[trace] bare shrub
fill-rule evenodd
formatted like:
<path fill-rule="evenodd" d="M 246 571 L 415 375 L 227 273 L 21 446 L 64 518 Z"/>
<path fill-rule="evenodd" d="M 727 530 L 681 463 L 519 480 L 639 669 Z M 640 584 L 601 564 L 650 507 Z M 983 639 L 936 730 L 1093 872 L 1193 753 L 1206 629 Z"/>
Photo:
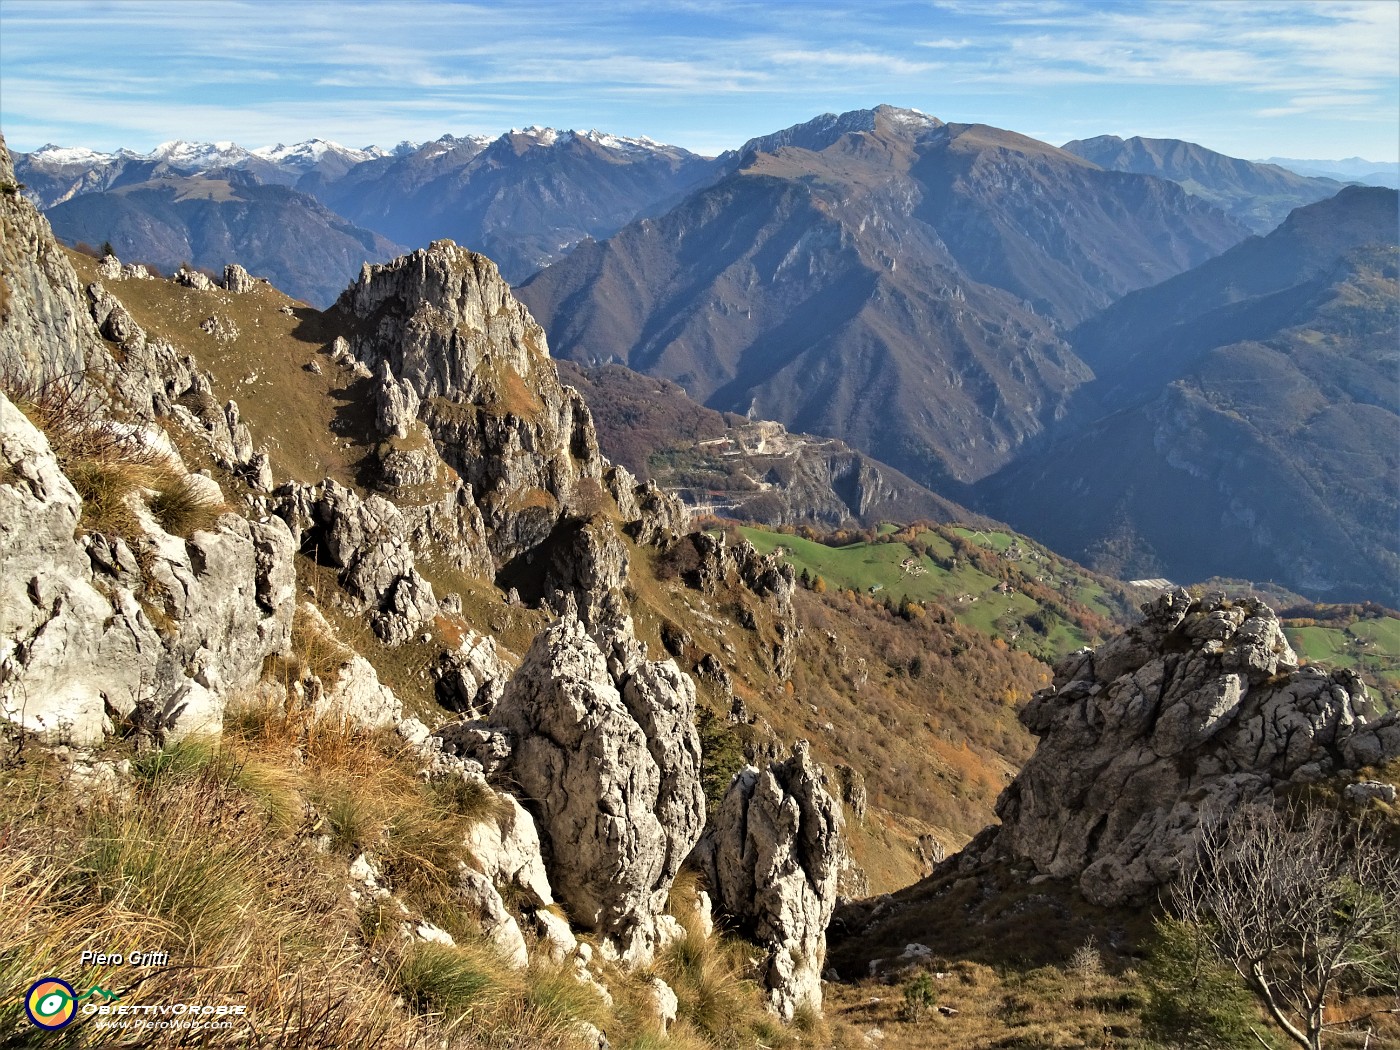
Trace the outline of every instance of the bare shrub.
<path fill-rule="evenodd" d="M 1325 1030 L 1334 1026 L 1327 1011 L 1343 998 L 1378 994 L 1400 997 L 1400 863 L 1384 828 L 1361 823 L 1321 806 L 1292 805 L 1281 810 L 1264 803 L 1209 815 L 1204 821 L 1196 871 L 1176 884 L 1171 899 L 1180 917 L 1200 931 L 1211 951 L 1241 976 L 1287 1039 L 1309 1050 L 1321 1050 Z"/>

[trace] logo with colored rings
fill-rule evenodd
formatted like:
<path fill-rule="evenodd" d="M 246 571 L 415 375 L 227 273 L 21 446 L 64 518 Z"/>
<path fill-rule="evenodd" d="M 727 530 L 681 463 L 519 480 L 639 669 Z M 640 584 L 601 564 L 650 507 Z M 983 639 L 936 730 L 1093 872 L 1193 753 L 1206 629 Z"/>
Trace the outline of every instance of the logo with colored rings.
<path fill-rule="evenodd" d="M 34 983 L 26 994 L 25 1006 L 29 1019 L 35 1026 L 49 1030 L 61 1029 L 69 1024 L 76 1015 L 76 995 L 71 985 L 64 981 L 53 977 L 45 977 Z"/>

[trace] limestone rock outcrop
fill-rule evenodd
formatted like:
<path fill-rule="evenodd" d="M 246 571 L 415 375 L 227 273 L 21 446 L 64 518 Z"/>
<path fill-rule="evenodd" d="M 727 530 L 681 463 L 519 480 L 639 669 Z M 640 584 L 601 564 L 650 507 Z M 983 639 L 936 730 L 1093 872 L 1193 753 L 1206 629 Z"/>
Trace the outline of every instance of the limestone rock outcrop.
<path fill-rule="evenodd" d="M 359 279 L 339 299 L 335 308 L 350 324 L 349 352 L 388 382 L 407 385 L 422 403 L 419 411 L 441 455 L 469 487 L 486 523 L 492 554 L 501 564 L 544 541 L 561 515 L 588 503 L 591 489 L 601 493 L 602 458 L 590 414 L 577 392 L 562 385 L 548 356 L 544 332 L 515 298 L 493 262 L 447 241 L 440 241 L 382 266 L 364 266 Z M 391 391 L 381 402 L 381 423 L 397 428 L 407 413 Z"/>
<path fill-rule="evenodd" d="M 737 774 L 696 853 L 714 897 L 714 904 L 766 947 L 768 955 L 761 975 L 771 1009 L 789 1021 L 797 1008 L 805 1004 L 821 1009 L 821 975 L 826 955 L 826 931 L 836 905 L 838 882 L 846 853 L 842 807 L 826 790 L 823 773 L 811 757 L 807 742 L 799 741 L 788 760 L 772 763 L 763 769 L 748 766 Z"/>
<path fill-rule="evenodd" d="M 257 282 L 242 265 L 234 263 L 224 266 L 223 285 L 225 290 L 235 294 L 245 294 L 253 290 L 256 286 Z"/>
<path fill-rule="evenodd" d="M 416 420 L 420 399 L 412 384 L 395 378 L 387 360 L 381 360 L 376 391 L 376 421 L 378 430 L 382 435 L 402 438 L 407 436 L 410 428 Z"/>
<path fill-rule="evenodd" d="M 252 437 L 235 400 L 220 405 L 213 395 L 213 376 L 196 365 L 195 359 L 164 340 L 150 338 L 118 298 L 97 281 L 87 288 L 88 312 L 102 336 L 118 344 L 122 354 L 121 365 L 110 370 L 111 386 L 124 407 L 139 418 L 151 422 L 173 421 L 203 444 L 218 465 L 262 488 L 272 487 L 268 453 L 254 448 Z"/>
<path fill-rule="evenodd" d="M 213 528 L 183 539 L 163 531 L 135 493 L 128 499 L 140 533 L 125 538 L 95 533 L 77 535 L 83 501 L 61 469 L 45 436 L 0 394 L 0 459 L 6 478 L 0 486 L 0 563 L 6 565 L 0 597 L 0 707 L 5 717 L 49 739 L 82 744 L 100 743 L 123 723 L 159 737 L 220 730 L 227 696 L 258 681 L 265 658 L 288 648 L 294 600 L 291 535 L 279 520 L 249 521 L 232 513 L 220 516 Z"/>
<path fill-rule="evenodd" d="M 743 627 L 759 631 L 769 651 L 771 669 L 780 678 L 790 678 L 796 661 L 796 645 L 800 632 L 793 604 L 795 577 L 793 567 L 773 554 L 763 555 L 747 541 L 731 543 L 724 536 L 697 532 L 684 537 L 680 542 L 692 544 L 695 548 L 697 565 L 686 573 L 687 582 L 706 593 L 712 593 L 723 584 L 748 590 L 765 605 L 771 628 L 762 628 L 750 608 L 741 607 L 736 616 Z"/>
<path fill-rule="evenodd" d="M 536 637 L 518 672 L 512 677 L 490 720 L 514 740 L 508 768 L 537 820 L 551 884 L 575 922 L 603 936 L 608 947 L 633 965 L 645 964 L 670 933 L 663 915 L 670 884 L 700 835 L 704 821 L 704 798 L 699 777 L 700 748 L 695 723 L 694 684 L 671 663 L 639 661 L 629 668 L 609 659 L 576 616 L 568 614 Z"/>
<path fill-rule="evenodd" d="M 456 649 L 442 651 L 433 669 L 434 692 L 437 702 L 446 710 L 463 713 L 470 718 L 478 719 L 487 717 L 496 706 L 513 669 L 504 661 L 494 639 L 467 630 Z"/>
<path fill-rule="evenodd" d="M 311 635 L 319 651 L 335 653 L 329 681 L 307 669 L 299 680 L 292 683 L 292 694 L 310 709 L 314 720 L 325 719 L 372 728 L 382 728 L 397 725 L 403 717 L 402 704 L 392 691 L 380 681 L 374 668 L 362 655 L 339 641 L 335 631 L 312 602 L 302 602 L 297 610 L 296 627 L 305 635 Z M 281 684 L 274 684 L 274 694 Z"/>
<path fill-rule="evenodd" d="M 399 506 L 376 493 L 365 497 L 331 479 L 313 487 L 290 482 L 275 490 L 270 507 L 289 526 L 298 546 L 337 568 L 348 598 L 369 614 L 377 636 L 393 645 L 405 641 L 438 613 L 440 607 L 430 583 L 416 569 L 416 558 L 432 552 L 467 571 L 489 571 L 491 561 L 480 516 L 461 486 L 431 504 Z"/>
<path fill-rule="evenodd" d="M 88 320 L 81 282 L 54 238 L 48 222 L 18 189 L 10 155 L 0 135 L 0 359 L 9 375 L 36 384 L 55 377 L 74 375 L 90 368 L 103 368 L 110 360 Z"/>
<path fill-rule="evenodd" d="M 214 291 L 217 287 L 213 281 L 204 273 L 197 270 L 192 270 L 181 267 L 174 275 L 172 279 L 178 284 L 199 291 Z"/>
<path fill-rule="evenodd" d="M 1143 622 L 1094 651 L 1080 650 L 1057 664 L 1052 685 L 1035 696 L 1020 718 L 1041 739 L 1036 752 L 997 803 L 1001 826 L 982 834 L 958 862 L 967 865 L 989 855 L 1030 862 L 1039 873 L 1076 880 L 1087 900 L 1104 905 L 1144 901 L 1177 875 L 1193 854 L 1201 813 L 1273 796 L 1280 790 L 1400 756 L 1400 723 L 1393 712 L 1375 721 L 1365 686 L 1351 671 L 1300 667 L 1272 611 L 1259 599 L 1230 600 L 1217 593 L 1197 600 L 1179 589 L 1145 607 Z"/>

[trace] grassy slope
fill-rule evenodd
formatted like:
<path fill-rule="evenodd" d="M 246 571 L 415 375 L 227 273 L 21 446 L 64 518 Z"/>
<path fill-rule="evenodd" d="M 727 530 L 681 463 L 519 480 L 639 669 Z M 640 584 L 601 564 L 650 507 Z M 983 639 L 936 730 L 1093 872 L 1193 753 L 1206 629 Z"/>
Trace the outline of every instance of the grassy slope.
<path fill-rule="evenodd" d="M 263 283 L 241 296 L 219 291 L 201 291 L 162 280 L 112 282 L 110 289 L 152 337 L 164 339 L 195 356 L 200 366 L 214 374 L 214 395 L 221 407 L 227 399 L 234 399 L 257 444 L 268 444 L 276 476 L 311 483 L 330 477 L 344 484 L 354 484 L 357 464 L 374 445 L 372 383 L 332 364 L 324 352 L 335 335 L 321 314 Z M 212 315 L 232 322 L 240 334 L 227 345 L 198 327 Z M 84 284 L 98 279 L 95 260 L 71 250 L 68 255 Z M 306 369 L 314 360 L 321 373 Z"/>
<path fill-rule="evenodd" d="M 785 1031 L 762 1009 L 760 991 L 746 976 L 743 945 L 704 938 L 693 929 L 646 973 L 603 967 L 614 1000 L 608 1004 L 537 950 L 528 970 L 514 970 L 501 958 L 453 889 L 457 865 L 469 859 L 464 830 L 493 813 L 494 799 L 450 779 L 428 783 L 393 733 L 366 733 L 286 715 L 278 708 L 241 709 L 218 741 L 191 740 L 135 757 L 127 792 L 112 796 L 68 784 L 65 758 L 3 737 L 0 794 L 0 1045 L 88 1048 L 171 1046 L 274 1046 L 292 1050 L 370 1050 L 432 1046 L 448 1050 L 584 1050 L 576 1022 L 595 1023 L 619 1050 L 726 1050 L 738 1046 L 796 1047 L 801 1031 Z M 100 986 L 117 994 L 120 1006 L 150 1009 L 177 1003 L 244 1005 L 248 1014 L 225 1028 L 184 1033 L 102 1029 L 95 1016 L 81 1015 L 60 1035 L 38 1039 L 21 1006 L 26 988 L 42 974 L 61 974 L 80 990 Z M 363 852 L 373 858 L 385 886 L 407 910 L 352 895 L 351 861 Z M 652 971 L 664 976 L 680 997 L 680 1021 L 663 1037 L 645 982 Z M 149 968 L 79 964 L 86 952 L 167 951 L 169 965 Z M 455 947 L 412 941 L 402 933 L 408 921 L 429 921 L 455 938 Z M 118 761 L 130 755 L 114 743 L 105 757 Z M 808 1018 L 808 1033 L 821 1036 L 821 1023 Z M 694 925 L 682 905 L 679 920 Z"/>
<path fill-rule="evenodd" d="M 1027 539 L 1010 533 L 941 526 L 914 536 L 928 551 L 917 555 L 908 543 L 893 540 L 899 529 L 881 530 L 892 542 L 856 543 L 838 548 L 754 527 L 740 530 L 762 552 L 784 547 L 784 557 L 798 570 L 821 576 L 829 587 L 850 589 L 899 601 L 935 602 L 950 610 L 959 622 L 1049 660 L 1097 640 L 1108 623 L 1123 620 L 1129 605 L 1126 591 L 1067 562 Z M 1054 592 L 1062 609 L 1053 611 L 1028 593 L 1034 584 L 1042 600 L 1046 591 Z M 976 546 L 983 553 L 971 559 L 954 548 L 958 541 Z M 1039 631 L 1025 619 L 1041 611 Z M 998 588 L 1005 579 L 1010 588 Z"/>
<path fill-rule="evenodd" d="M 1351 669 L 1361 675 L 1384 706 L 1392 709 L 1400 708 L 1400 619 L 1389 616 L 1359 620 L 1347 627 L 1320 626 L 1285 626 L 1285 632 L 1298 655 L 1309 663 L 1324 664 L 1331 667 Z"/>

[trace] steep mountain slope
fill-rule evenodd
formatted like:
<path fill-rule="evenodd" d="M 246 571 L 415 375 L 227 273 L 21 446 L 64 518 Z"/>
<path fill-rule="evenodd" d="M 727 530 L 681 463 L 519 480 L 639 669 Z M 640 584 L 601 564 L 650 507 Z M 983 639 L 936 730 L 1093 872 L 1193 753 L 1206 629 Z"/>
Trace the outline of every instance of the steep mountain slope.
<path fill-rule="evenodd" d="M 219 270 L 229 263 L 240 263 L 256 275 L 269 278 L 298 298 L 320 305 L 330 302 L 367 261 L 379 262 L 401 252 L 401 247 L 377 234 L 347 222 L 310 197 L 285 186 L 260 184 L 245 171 L 218 171 L 186 176 L 171 173 L 96 193 L 81 194 L 51 208 L 47 214 L 57 235 L 70 242 L 110 243 L 119 255 L 170 270 L 184 263 Z"/>
<path fill-rule="evenodd" d="M 561 256 L 582 239 L 608 236 L 631 220 L 709 176 L 713 163 L 677 147 L 598 133 L 529 128 L 494 139 L 446 137 L 403 156 L 360 164 L 338 180 L 319 173 L 298 185 L 353 221 L 406 244 L 422 244 L 444 236 L 491 255 L 509 281 L 520 281 Z"/>
<path fill-rule="evenodd" d="M 776 419 L 792 429 L 835 436 L 934 487 L 970 481 L 1004 464 L 1057 413 L 1089 372 L 1061 341 L 1057 325 L 1079 321 L 1125 292 L 1196 264 L 1239 240 L 1244 232 L 1225 217 L 1165 182 L 1102 170 L 1033 139 L 981 126 L 951 125 L 912 111 L 881 108 L 817 120 L 755 142 L 722 159 L 733 173 L 688 197 L 665 215 L 633 223 L 605 243 L 587 243 L 522 286 L 520 296 L 542 320 L 558 355 L 587 363 L 615 362 L 674 381 L 712 408 Z"/>
<path fill-rule="evenodd" d="M 1334 196 L 1344 184 L 1332 178 L 1307 177 L 1273 164 L 1246 161 L 1221 154 L 1182 140 L 1134 137 L 1126 140 L 1110 135 L 1066 142 L 1061 148 L 1107 169 L 1159 176 L 1181 184 L 1192 195 L 1208 201 L 1260 235 L 1275 229 L 1294 208 Z"/>
<path fill-rule="evenodd" d="M 1396 191 L 1356 187 L 1297 211 L 1273 235 L 1250 240 L 1196 270 L 1126 298 L 1074 332 L 1072 339 L 1100 377 L 1082 391 L 1057 443 L 984 483 L 985 507 L 1094 567 L 1124 575 L 1161 575 L 1188 580 L 1235 573 L 1275 580 L 1311 597 L 1338 600 L 1372 598 L 1393 606 L 1400 597 L 1400 392 L 1398 388 L 1400 297 Z"/>
<path fill-rule="evenodd" d="M 729 517 L 773 525 L 811 525 L 826 528 L 875 525 L 883 521 L 973 521 L 977 515 L 917 484 L 910 478 L 835 439 L 788 433 L 780 424 L 717 412 L 692 401 L 678 385 L 613 365 L 585 369 L 572 361 L 559 361 L 560 375 L 583 394 L 592 411 L 601 448 L 610 458 L 680 497 L 689 507 Z"/>

